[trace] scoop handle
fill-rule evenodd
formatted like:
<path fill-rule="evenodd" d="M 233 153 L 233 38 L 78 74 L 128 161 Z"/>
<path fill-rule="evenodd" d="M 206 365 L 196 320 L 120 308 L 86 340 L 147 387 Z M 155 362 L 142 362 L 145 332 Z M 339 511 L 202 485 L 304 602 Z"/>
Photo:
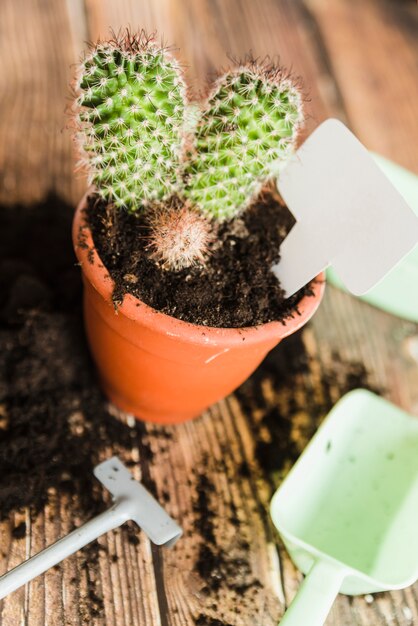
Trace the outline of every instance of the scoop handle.
<path fill-rule="evenodd" d="M 280 626 L 323 626 L 334 601 L 340 589 L 345 576 L 345 572 L 342 568 L 330 563 L 324 561 L 318 560 L 314 564 L 301 585 L 297 594 L 280 622 Z"/>

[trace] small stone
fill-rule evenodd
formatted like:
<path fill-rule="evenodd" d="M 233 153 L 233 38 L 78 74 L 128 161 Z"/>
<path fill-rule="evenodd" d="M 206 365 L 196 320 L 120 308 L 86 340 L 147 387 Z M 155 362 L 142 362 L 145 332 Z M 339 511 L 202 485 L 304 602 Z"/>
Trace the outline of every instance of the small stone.
<path fill-rule="evenodd" d="M 81 436 L 85 433 L 84 415 L 79 411 L 75 411 L 68 419 L 68 423 L 72 434 L 76 436 Z"/>
<path fill-rule="evenodd" d="M 129 274 L 125 274 L 123 278 L 125 282 L 131 283 L 132 284 L 136 284 L 138 281 L 138 277 L 133 274 L 127 273 Z"/>
<path fill-rule="evenodd" d="M 405 618 L 412 624 L 413 622 L 413 615 L 412 611 L 408 606 L 404 606 L 402 609 L 402 612 Z"/>
<path fill-rule="evenodd" d="M 129 414 L 129 415 L 126 416 L 126 422 L 129 428 L 134 428 L 136 424 L 136 420 L 134 416 Z"/>

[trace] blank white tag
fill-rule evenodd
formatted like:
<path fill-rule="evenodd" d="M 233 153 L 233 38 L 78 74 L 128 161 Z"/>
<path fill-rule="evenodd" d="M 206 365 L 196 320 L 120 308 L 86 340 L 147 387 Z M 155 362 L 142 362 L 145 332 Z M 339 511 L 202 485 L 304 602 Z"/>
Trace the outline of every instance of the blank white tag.
<path fill-rule="evenodd" d="M 297 222 L 281 245 L 281 261 L 271 268 L 280 281 L 288 298 L 328 266 L 332 265 L 349 291 L 356 295 L 363 295 L 379 282 L 418 242 L 418 218 L 375 163 L 367 150 L 342 123 L 331 118 L 319 126 L 290 160 L 279 176 L 278 189 Z"/>

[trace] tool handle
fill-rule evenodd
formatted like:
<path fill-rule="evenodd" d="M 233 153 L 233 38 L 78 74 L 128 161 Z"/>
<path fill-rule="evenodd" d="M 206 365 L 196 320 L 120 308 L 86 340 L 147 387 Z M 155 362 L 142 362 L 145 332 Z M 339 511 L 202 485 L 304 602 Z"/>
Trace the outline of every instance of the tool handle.
<path fill-rule="evenodd" d="M 109 509 L 46 548 L 0 577 L 0 599 L 1 599 L 63 560 L 103 534 L 118 527 L 130 517 L 124 502 L 116 504 Z"/>
<path fill-rule="evenodd" d="M 322 561 L 316 561 L 301 585 L 297 594 L 280 622 L 280 626 L 323 626 L 334 601 L 339 591 L 345 575 L 344 570 L 330 563 Z"/>

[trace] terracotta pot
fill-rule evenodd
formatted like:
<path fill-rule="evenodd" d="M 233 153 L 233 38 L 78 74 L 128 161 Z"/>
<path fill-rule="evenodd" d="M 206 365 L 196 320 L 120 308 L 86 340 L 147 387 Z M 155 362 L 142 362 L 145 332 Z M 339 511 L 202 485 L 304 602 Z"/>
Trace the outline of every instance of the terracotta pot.
<path fill-rule="evenodd" d="M 304 298 L 299 305 L 300 314 L 284 323 L 274 322 L 255 327 L 236 329 L 211 328 L 187 323 L 156 311 L 131 295 L 127 295 L 116 313 L 111 300 L 113 282 L 94 247 L 91 231 L 85 221 L 86 195 L 76 210 L 73 225 L 73 240 L 75 251 L 82 269 L 84 288 L 84 311 L 86 331 L 92 354 L 97 366 L 103 390 L 114 404 L 144 420 L 168 424 L 179 423 L 197 416 L 208 406 L 232 392 L 254 371 L 269 351 L 284 338 L 301 328 L 311 317 L 318 307 L 324 291 L 324 276 L 320 276 L 321 281 L 314 284 L 314 296 Z"/>

